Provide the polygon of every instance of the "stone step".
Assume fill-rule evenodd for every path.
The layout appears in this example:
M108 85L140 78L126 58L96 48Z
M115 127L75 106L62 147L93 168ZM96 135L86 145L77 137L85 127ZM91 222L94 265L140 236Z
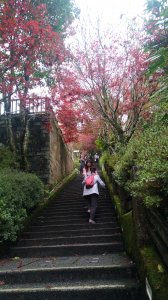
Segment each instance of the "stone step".
M75 280L85 281L86 280L99 280L97 279L104 280L115 280L127 278L135 278L135 265L128 263L124 265L115 265L93 266L82 266L74 267L70 266L66 267L48 268L43 269L43 268L30 269L24 270L12 271L0 272L0 281L5 283L5 285L14 284L38 283L53 282L62 283L62 281Z
M66 210L62 209L54 210L55 209L51 210L47 211L48 210L43 211L42 215L44 216L48 216L61 215L77 214L79 214L77 215L82 214L87 212L88 207L83 207L79 209L70 209ZM111 215L114 216L115 216L115 214L114 210L111 210L106 208L104 209L98 208L96 214L97 216L97 214L110 213L111 211Z
M17 247L28 246L32 246L39 245L37 246L44 245L55 245L64 244L62 245L68 244L72 244L97 243L106 243L114 241L121 241L121 234L115 234L111 235L96 235L92 236L92 235L88 236L84 236L64 237L59 237L45 238L25 239L21 239L17 245Z
M137 278L135 266L128 257L124 251L123 243L121 237L121 231L118 225L114 207L108 195L101 188L96 215L97 224L93 225L88 223L89 214L87 212L88 207L87 202L82 196L83 187L81 186L82 176L78 176L62 190L56 200L51 202L48 206L22 236L16 246L11 248L11 258L6 262L1 265L0 276L0 300L49 300L53 299L66 300L145 300L145 298L141 293L141 289Z
M11 257L38 257L53 256L57 257L58 256L66 256L79 255L96 254L111 253L123 251L123 243L121 242L112 242L108 243L96 243L84 244L56 245L39 246L19 247L15 247L11 248L11 252L10 253Z
M37 232L44 231L48 232L46 231L63 230L67 230L72 229L70 230L76 229L80 230L81 229L86 229L90 230L93 227L98 229L109 228L113 228L117 227L117 223L115 222L105 222L99 223L101 222L94 224L89 224L87 220L86 221L85 223L66 224L48 225L38 224L40 225L34 226L34 225L30 227L29 231L35 231Z
M55 201L50 202L50 205L53 206L58 206L59 204L62 205L76 205L76 204L78 205L84 203L88 204L87 200L80 195L77 196L73 198L75 199L70 200L65 198L66 199L60 199L60 198ZM109 199L105 199L101 198L101 197L100 195L98 199L98 203L99 205L104 204L105 206L105 204L109 206L114 207L114 206L113 202Z
M38 219L39 221L44 219L47 220L62 220L62 219L64 220L69 218L70 219L80 219L78 218L82 219L83 217L85 220L87 215L88 217L88 213L86 209L84 212L83 210L83 213L78 214L70 213L66 213L58 214L51 216L46 216L40 215L42 216L37 217L37 221ZM117 219L116 216L117 215L113 215L109 212L105 212L103 213L97 212L96 215L96 217L108 217L110 216L113 220L113 218Z
M81 204L80 205L76 205L72 206L71 205L65 206L61 205L57 207L49 207L45 209L45 212L50 212L55 211L53 212L61 211L65 211L63 212L70 211L87 211L85 210L89 207L87 205ZM103 205L99 205L97 209L97 211L100 210L104 210L114 212L114 209L109 206Z
M35 231L37 232L44 231L48 232L46 231L63 230L69 230L71 227L71 230L76 229L80 230L81 229L86 229L90 230L93 227L98 229L109 228L113 228L117 226L116 222L105 222L99 223L101 222L94 224L89 224L87 220L86 221L85 223L65 224L51 225L45 225L41 224L34 226L33 224L30 228L29 231Z
M43 218L44 219L39 219L35 222L33 224L34 226L39 225L56 225L65 224L63 225L70 224L75 224L79 223L82 224L86 224L88 222L89 216L90 215L86 214L85 217L81 218L83 217L77 216L79 217L74 219L72 218L62 218L60 219L56 217L51 219L47 219ZM106 216L97 216L96 214L96 222L102 223L105 222L117 222L116 217Z
M95 228L85 229L63 230L48 231L32 232L25 232L22 234L22 238L40 238L49 237L47 238L54 237L70 237L78 235L78 236L82 236L98 235L111 234L120 233L121 231L119 227L110 228L106 228L100 229L93 227Z
M87 200L82 197L81 196L80 194L79 196L77 196L73 199L72 200L68 199L62 199L62 201L59 197L59 200L54 201L50 202L50 206L54 206L53 207L61 205L78 205L84 203L88 204L87 203ZM114 204L110 201L112 200L106 199L101 199L100 195L98 201L98 203L99 205L104 204L105 206L105 204L114 208Z
M69 280L63 282L61 286L58 282L50 283L38 284L32 285L28 284L16 285L16 284L11 286L5 285L1 288L0 293L0 299L7 300L49 300L53 299L66 300L94 300L92 299L101 300L140 300L144 299L141 294L140 287L135 280L131 279L119 280L101 280L77 281L73 281Z

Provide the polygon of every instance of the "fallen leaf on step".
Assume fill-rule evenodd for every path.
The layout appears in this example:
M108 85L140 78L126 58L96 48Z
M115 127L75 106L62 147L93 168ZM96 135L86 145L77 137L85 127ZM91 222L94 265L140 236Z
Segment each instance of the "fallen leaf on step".
M3 285L5 285L5 281L1 280L0 282L0 286Z
M21 258L19 257L13 257L12 260L19 260Z

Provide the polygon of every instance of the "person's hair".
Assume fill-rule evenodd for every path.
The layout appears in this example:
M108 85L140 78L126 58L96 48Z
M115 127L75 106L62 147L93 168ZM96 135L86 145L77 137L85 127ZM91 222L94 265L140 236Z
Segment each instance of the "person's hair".
M96 172L96 168L95 167L91 167L90 171L92 172L90 173L95 173Z
M88 170L88 169L93 167L93 162L90 160L86 160L85 165L86 173ZM90 163L91 165L89 168L87 164Z

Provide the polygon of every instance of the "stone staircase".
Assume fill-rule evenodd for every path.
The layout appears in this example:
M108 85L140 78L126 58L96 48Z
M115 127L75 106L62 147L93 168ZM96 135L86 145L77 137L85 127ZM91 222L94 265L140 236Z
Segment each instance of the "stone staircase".
M25 231L16 246L11 249L11 257L0 262L0 300L47 300L51 299L66 300L91 300L144 300L145 296L143 295L140 283L137 277L135 265L129 258L124 251L120 229L115 214L114 208L107 194L100 188L100 194L95 225L89 224L88 221L87 204L82 196L82 187L80 174L73 181L69 183L55 200L48 206L27 231Z

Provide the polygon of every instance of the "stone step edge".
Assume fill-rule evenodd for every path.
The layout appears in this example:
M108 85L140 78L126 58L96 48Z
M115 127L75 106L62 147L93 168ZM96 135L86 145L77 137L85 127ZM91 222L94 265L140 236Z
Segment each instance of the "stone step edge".
M133 288L139 289L140 287L139 282L136 280L124 280L123 278L123 280L117 283L101 284L92 285L88 285L88 281L86 286L84 285L79 285L63 286L55 287L57 286L52 287L52 283L50 287L42 287L45 285L41 283L41 287L34 287L30 285L30 287L24 287L24 285L23 284L21 288L20 285L16 286L15 288L14 284L11 288L6 288L0 289L0 296L2 292L2 294L9 293L11 292L12 294L17 293L24 293L29 292L33 293L38 292L48 292L55 291L53 292L60 291L77 291L81 292L85 290L86 291L105 290L112 290L110 289L117 290L127 290L127 291Z
M52 238L54 237L44 238L23 238L19 239L19 242L28 241L41 241L46 240L44 241L48 240L50 241L51 240L60 239L64 240L68 238L73 239L75 239L80 238L78 239L86 238L90 238L94 237L98 238L107 237L113 237L111 238L118 236L116 237L121 236L121 233L115 233L111 234L97 235L93 234L95 235L81 236L71 236L65 237L60 236L59 238L59 236Z
M49 222L60 221L64 221L66 220L71 221L86 220L88 213L87 211L87 213L81 216L78 215L80 214L75 215L71 215L71 214L68 216L61 216L61 217L58 215L51 217L38 217L36 222L40 222L42 221ZM110 218L112 220L116 220L117 218L116 216L112 216L111 214L106 215L102 214L98 215L96 215L96 218L99 218L101 220L106 218L106 219Z
M82 225L81 226L85 225L93 226L93 225L91 225L86 221L86 225L85 223L77 223L71 224L73 223L67 224L69 223L63 224L65 223L61 224L47 225L42 226L44 225L32 225L31 228L35 228L39 227L41 228L52 227L50 228L55 227L60 227L69 226L67 225L72 226L72 225L74 226L78 226ZM94 226L99 225L110 224L110 225L113 224L117 224L117 221L113 221L115 222L99 222L95 224L94 223Z
M19 274L33 272L35 273L42 272L44 273L50 271L65 271L67 270L68 272L73 271L80 271L85 270L83 271L94 270L104 270L102 271L111 270L128 269L132 269L134 270L136 268L135 263L130 263L128 262L123 264L109 265L104 265L104 264L96 266L85 266L87 265L76 266L70 267L72 266L66 267L59 267L41 268L43 267L37 268L33 268L18 270L6 270L0 271L0 276L6 275L17 274L17 275Z
M113 242L109 243L92 243L86 244L88 243L82 244L70 244L64 245L66 244L54 245L50 245L30 246L16 247L12 247L11 250L15 250L16 252L16 250L25 249L29 250L30 249L37 249L41 248L39 249L52 248L58 248L63 247L68 248L73 247L71 248L82 247L93 247L98 246L96 247L103 246L108 246L119 245L123 245L123 242Z
M55 219L59 218L59 219L63 218L67 218L69 217L73 218L76 217L74 218L78 217L79 218L79 214L72 214L70 213L69 215L65 214L59 215L61 214L59 214L55 216L46 216L40 215L42 216L37 217L37 219ZM105 213L101 213L99 212L95 215L97 216L101 217L100 216L104 217L108 216L106 217L111 216L112 218L116 218L118 217L114 214L108 213L110 212ZM82 214L80 214L81 217L87 217L85 216L89 213L86 211Z
M76 229L68 230L68 229L66 230L62 230L46 231L48 232L44 231L26 231L22 233L25 234L38 234L45 233L47 234L52 233L56 234L57 232L62 233L68 232L68 233L72 232L73 233L78 232L82 232L88 230L88 229L78 229L74 230ZM104 228L91 228L89 229L91 233L92 230L93 231L95 232L101 230L117 230L121 231L120 227L118 225L117 227L111 228L106 227Z

